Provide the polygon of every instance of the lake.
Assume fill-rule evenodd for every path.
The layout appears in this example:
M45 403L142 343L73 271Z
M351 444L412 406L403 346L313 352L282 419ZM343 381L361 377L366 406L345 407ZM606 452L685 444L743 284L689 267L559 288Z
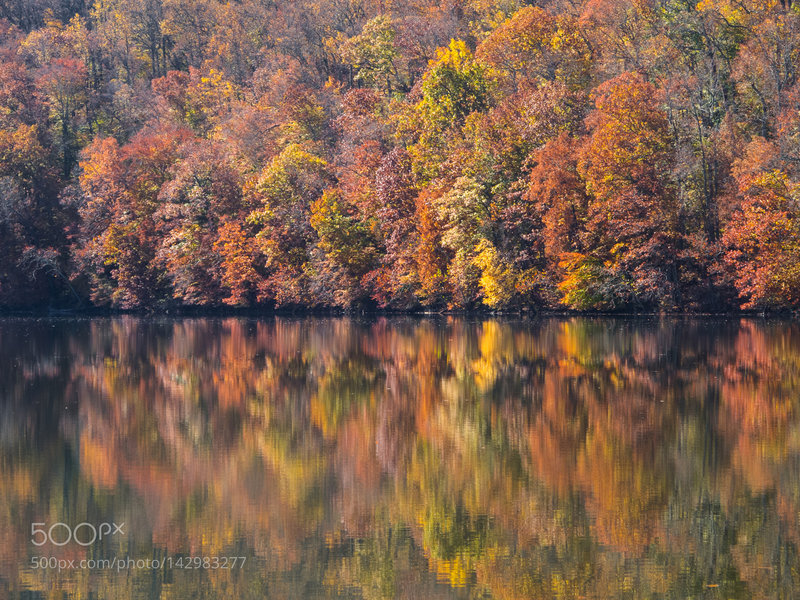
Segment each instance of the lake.
M789 321L748 319L618 318L471 319L467 318L220 318L182 319L128 317L0 320L0 598L421 598L799 598L800 587L800 325Z

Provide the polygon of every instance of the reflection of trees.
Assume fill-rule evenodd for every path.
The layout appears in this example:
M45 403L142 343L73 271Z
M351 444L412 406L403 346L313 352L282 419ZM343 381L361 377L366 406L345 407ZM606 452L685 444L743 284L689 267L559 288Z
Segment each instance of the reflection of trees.
M713 584L728 598L798 594L800 498L800 328L783 323L573 319L525 322L440 320L142 320L123 318L25 327L31 336L0 345L0 359L20 366L0 373L1 398L0 527L11 542L0 554L3 578L34 587L43 584L18 568L17 556L27 555L26 516L70 515L78 522L101 514L126 515L135 526L137 548L212 554L251 552L269 575L210 572L165 583L175 594L240 595L266 590L288 597L300 586L311 594L337 594L381 598L466 592L506 598L553 597L682 597L702 594ZM132 591L105 573L106 583L123 597ZM0 343L14 338L14 323L0 324ZM78 579L63 589L76 591L90 582Z

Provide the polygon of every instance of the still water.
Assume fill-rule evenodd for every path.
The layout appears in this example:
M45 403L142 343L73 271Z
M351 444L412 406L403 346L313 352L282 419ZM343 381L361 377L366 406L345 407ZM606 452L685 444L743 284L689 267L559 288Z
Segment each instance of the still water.
M125 317L106 319L0 319L0 598L410 598L800 598L800 326L788 321L558 318L536 320L404 319L143 319Z

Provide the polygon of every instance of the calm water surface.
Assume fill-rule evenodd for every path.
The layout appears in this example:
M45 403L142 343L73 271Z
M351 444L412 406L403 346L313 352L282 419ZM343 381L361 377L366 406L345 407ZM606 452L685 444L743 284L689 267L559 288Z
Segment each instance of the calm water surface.
M789 322L746 320L618 319L472 320L452 319L143 319L125 317L108 319L0 319L0 598L420 598L800 598L800 326ZM91 526L124 522L124 532L90 542ZM127 560L161 560L161 568L119 567ZM115 568L81 568L81 561L107 561ZM62 545L68 530L83 522L78 538ZM34 525L52 532L40 547ZM221 568L225 558L239 557L234 568ZM34 568L40 561L63 568Z

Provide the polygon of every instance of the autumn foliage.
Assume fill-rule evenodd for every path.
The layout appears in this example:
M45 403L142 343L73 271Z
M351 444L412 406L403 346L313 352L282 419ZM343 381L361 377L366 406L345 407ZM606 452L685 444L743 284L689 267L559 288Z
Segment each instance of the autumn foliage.
M220 3L175 1L67 3L21 0L0 6L0 307L95 305L129 309L204 306L552 309L675 311L800 308L800 116L800 10L796 2L615 0L519 2L337 2L330 0Z

